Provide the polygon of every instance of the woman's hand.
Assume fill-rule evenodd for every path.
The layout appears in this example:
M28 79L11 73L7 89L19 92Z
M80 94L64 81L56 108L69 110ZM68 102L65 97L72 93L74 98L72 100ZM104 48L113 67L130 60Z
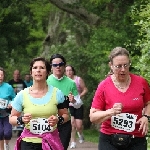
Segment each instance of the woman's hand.
M71 103L75 103L76 101L74 98L74 96L71 91L68 96L69 100Z
M25 113L23 117L22 115L22 121L26 124L28 124L32 118L32 115L29 113Z
M142 131L142 134L145 135L148 133L148 118L144 116L140 118L136 123L136 124L140 124L139 131L143 130Z
M48 118L48 122L51 127L55 126L58 122L58 117L53 115Z
M122 103L116 103L113 105L114 115L120 114L122 111L122 107L123 109Z
M13 108L12 107L11 104L8 104L7 107L9 109Z

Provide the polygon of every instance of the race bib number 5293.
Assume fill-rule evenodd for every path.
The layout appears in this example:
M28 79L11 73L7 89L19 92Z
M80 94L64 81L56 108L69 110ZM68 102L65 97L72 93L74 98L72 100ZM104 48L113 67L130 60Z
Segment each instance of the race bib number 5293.
M127 132L131 132L135 130L135 127L137 116L133 114L126 113L122 113L115 116L112 116L111 119L111 126L115 128L116 129L123 130Z
M53 131L53 127L51 127L48 123L47 119L45 118L36 118L38 119L34 119L30 120L30 132L32 132L34 134L42 134L48 132L52 132Z

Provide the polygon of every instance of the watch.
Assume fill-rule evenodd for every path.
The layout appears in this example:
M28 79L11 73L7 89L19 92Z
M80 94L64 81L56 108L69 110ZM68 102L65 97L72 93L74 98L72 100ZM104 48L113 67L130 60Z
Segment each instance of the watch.
M22 116L18 117L17 118L17 124L20 125L24 124L24 122L22 120Z
M148 122L150 122L150 116L146 115L142 115L148 118Z

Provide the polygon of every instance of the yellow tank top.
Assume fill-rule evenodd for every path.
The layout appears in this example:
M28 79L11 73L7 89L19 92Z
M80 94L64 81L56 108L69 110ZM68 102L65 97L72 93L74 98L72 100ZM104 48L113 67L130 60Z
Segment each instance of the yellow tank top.
M52 115L55 115L56 116L58 112L57 106L58 104L56 97L57 88L54 87L52 93L52 95L50 99L47 104L33 104L30 100L29 93L28 95L29 89L30 88L28 88L23 91L23 113L31 113L32 115L32 119L39 118L48 118ZM41 143L43 139L35 137L31 137L29 138L24 138L21 140L27 141L25 142ZM26 124L25 127L26 129L30 129L30 124ZM39 99L38 97L37 100ZM56 126L55 127L56 129Z

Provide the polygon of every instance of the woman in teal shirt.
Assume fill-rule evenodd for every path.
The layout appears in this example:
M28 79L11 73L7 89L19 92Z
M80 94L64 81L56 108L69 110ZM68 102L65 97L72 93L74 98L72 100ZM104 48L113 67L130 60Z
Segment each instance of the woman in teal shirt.
M15 97L15 93L12 87L12 86L7 83L4 82L4 79L5 73L4 69L0 67L0 150L4 150L4 139L5 141L5 145L6 145L5 149L8 150L9 150L9 146L8 144L10 139L11 141L12 133L12 126L9 122L9 117L8 117L10 113L9 113L11 109L11 102L14 98Z

